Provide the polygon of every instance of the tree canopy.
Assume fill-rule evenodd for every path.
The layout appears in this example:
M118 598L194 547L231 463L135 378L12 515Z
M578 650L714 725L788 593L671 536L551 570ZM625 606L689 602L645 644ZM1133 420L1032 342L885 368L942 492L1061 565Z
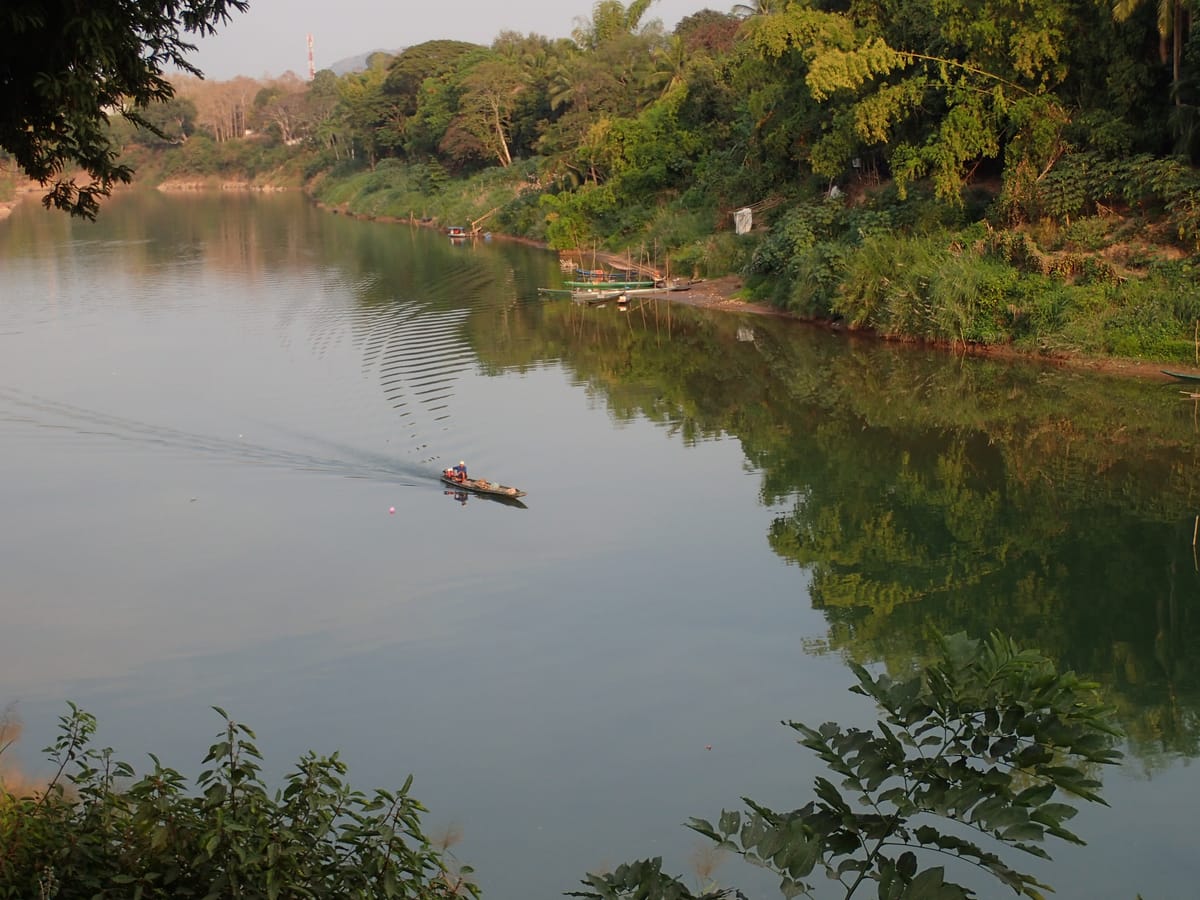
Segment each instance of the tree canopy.
M186 35L209 35L233 13L246 11L249 0L156 0L132 4L118 0L94 0L84 5L70 0L9 0L0 14L0 147L10 152L27 175L50 188L44 203L83 217L93 217L98 209L98 198L109 195L113 184L130 181L131 169L118 161L118 150L107 123L117 113L155 132L155 125L140 113L150 103L170 99L175 92L165 72L170 67L200 76L201 72L186 57L194 48ZM92 180L80 186L71 173L77 166Z

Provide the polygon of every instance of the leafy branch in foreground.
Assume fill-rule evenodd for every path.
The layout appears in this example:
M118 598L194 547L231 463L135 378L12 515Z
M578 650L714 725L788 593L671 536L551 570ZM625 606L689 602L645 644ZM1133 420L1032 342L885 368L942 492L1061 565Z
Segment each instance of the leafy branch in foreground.
M368 797L343 781L347 766L335 754L326 758L307 753L272 796L262 781L254 733L219 710L226 726L203 760L207 768L197 779L198 794L188 792L184 777L151 755L154 770L137 780L131 766L114 760L111 749L95 749L90 743L96 727L95 718L72 704L61 720L58 741L46 751L56 771L49 785L34 796L18 796L0 784L0 898L222 898L420 898L426 900L479 895L466 867L456 868L422 834L419 817L426 809L409 795L411 776L397 792L378 790Z
M997 634L982 643L959 634L939 639L941 659L910 678L898 680L852 665L859 683L850 690L874 700L882 715L873 730L786 722L840 779L840 787L825 777L814 780L816 799L800 809L780 813L744 797L748 812L723 811L716 824L693 818L688 826L748 860L778 873L784 896L815 896L811 875L820 867L848 899L868 880L881 900L975 897L972 888L949 881L942 860L949 859L992 876L1018 894L1038 898L1047 886L1011 867L983 844L1006 846L1049 860L1042 844L1047 837L1084 843L1063 825L1078 812L1072 801L1102 802L1094 767L1116 763L1122 755L1113 747L1120 736L1097 697L1096 686L1069 672L1059 674L1048 659ZM715 900L737 896L731 889L695 896L676 879L663 875L659 859L626 865L605 876L592 875L584 882L591 890L571 894L596 900L642 897L670 900Z
M117 113L153 132L161 134L143 113L150 104L171 99L175 90L167 74L173 69L199 76L201 72L187 57L196 49L189 37L212 35L236 13L248 10L248 0L143 0L137 4L116 0L94 0L86 4L65 0L6 0L0 17L0 148L9 152L29 177L50 188L42 203L90 219L98 212L100 198L107 197L114 185L131 181L132 168L117 161L122 147L109 128L110 117ZM93 179L81 187L69 173L75 165Z

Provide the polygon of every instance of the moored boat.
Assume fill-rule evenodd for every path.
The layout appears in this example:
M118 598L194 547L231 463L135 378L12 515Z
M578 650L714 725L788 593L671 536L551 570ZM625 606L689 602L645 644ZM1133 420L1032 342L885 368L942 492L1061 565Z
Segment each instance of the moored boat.
M568 283L602 284L611 286L617 284L646 281L653 283L654 278L644 272L632 269L616 270L592 270L577 268L572 271L574 277L573 281Z
M1178 380L1190 382L1200 382L1200 374L1194 373L1187 373L1165 370L1161 370L1163 374L1167 375Z
M617 300L623 296L627 296L628 292L623 290L572 290L570 295L573 300L580 303L595 304L608 302L613 300Z
M628 288L611 290L607 289L599 290L585 290L575 289L570 292L570 296L574 301L592 304L603 303L613 300L626 301L633 296L651 296L663 293L662 289L653 288Z
M563 282L564 287L571 288L584 288L609 290L624 289L655 288L656 283L651 280L622 281L616 280L602 281L568 280Z

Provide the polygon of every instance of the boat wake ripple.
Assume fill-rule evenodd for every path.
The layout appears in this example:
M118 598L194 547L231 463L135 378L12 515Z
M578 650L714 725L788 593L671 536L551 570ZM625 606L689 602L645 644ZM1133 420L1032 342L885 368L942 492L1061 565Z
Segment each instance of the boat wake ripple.
M329 456L272 447L248 441L225 439L114 415L0 387L0 422L7 426L24 427L41 431L56 430L68 435L96 437L143 446L155 446L234 463L270 466L287 470L317 472L343 477L410 486L435 480L426 467L418 464L397 462L393 458L326 441L319 442L338 454Z
M476 366L476 355L463 336L462 325L470 310L433 311L414 307L392 311L372 322L362 336L362 361L364 372L377 379L387 402L396 412L410 438L419 441L414 450L427 449L434 432L446 432L451 415L451 403L458 380Z

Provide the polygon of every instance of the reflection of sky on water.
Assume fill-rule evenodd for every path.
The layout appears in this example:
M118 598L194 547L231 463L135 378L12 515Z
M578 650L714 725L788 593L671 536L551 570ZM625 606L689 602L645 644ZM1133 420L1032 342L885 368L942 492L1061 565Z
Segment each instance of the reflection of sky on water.
M51 741L53 721L69 698L100 716L101 739L133 759L148 749L191 773L218 724L208 705L221 705L256 729L276 771L307 749L342 750L357 786L395 785L412 771L433 824L459 824L467 834L461 852L500 897L522 895L529 884L512 860L557 858L537 892L556 896L591 867L645 851L677 847L682 871L692 839L677 823L769 781L792 752L777 719L795 696L798 668L845 680L835 661L804 658L798 638L821 627L805 600L803 573L780 565L763 538L769 519L735 441L712 441L687 449L649 422L614 424L605 410L554 363L495 378L460 364L434 385L417 384L421 366L397 354L423 341L446 358L464 332L441 312L417 335L410 311L354 313L355 284L322 271L280 269L245 281L223 269L161 265L135 276L122 273L119 259L89 241L53 267L57 312L39 314L46 265L24 267L26 286L4 312L0 413L6 435L0 501L23 512L0 523L0 564L6 572L0 682L28 726L23 756ZM461 456L480 474L527 489L528 510L447 499L434 473ZM420 390L446 391L445 378L454 379L440 411L422 403Z
M277 765L309 747L344 749L357 785L389 784L413 770L435 821L457 820L467 831L463 854L486 871L520 849L554 851L569 879L610 857L580 859L579 848L609 844L611 826L633 813L639 824L624 838L688 843L676 823L711 806L694 781L713 777L712 788L763 751L761 739L787 744L775 720L795 695L796 634L820 626L802 599L802 579L778 565L774 587L755 569L771 563L752 477L719 478L721 470L741 471L733 442L709 442L682 456L649 424L612 431L600 411L581 416L576 388L563 388L557 371L526 375L517 387L555 427L525 428L538 438L520 458L482 447L471 458L501 457L531 495L525 512L477 502L460 509L435 484L395 485L174 452L165 458L153 445L112 452L101 439L83 438L75 460L52 457L31 480L49 483L63 470L80 469L22 525L30 538L5 533L5 546L25 561L24 595L40 594L16 618L23 640L0 660L0 680L21 699L26 716L51 717L67 696L100 713L106 739L133 753L151 747L186 769L215 727L206 705L221 704L256 727ZM556 467L555 459L578 458L584 444L595 454L588 466ZM742 788L734 781L710 799L731 801ZM669 489L669 481L707 485L704 491ZM618 482L638 490L632 502L612 490ZM841 680L845 672L827 661L814 666ZM727 526L758 515L756 528ZM679 796L674 806L661 804L663 792Z
M398 785L410 771L433 826L457 824L466 832L460 855L478 868L490 897L558 896L591 867L662 853L673 871L686 872L694 838L679 825L690 815L710 817L745 794L783 809L807 801L814 767L779 719L864 721L871 710L845 693L852 677L836 658L807 656L804 646L826 635L825 615L811 608L806 571L782 563L765 539L774 511L759 504L760 477L731 438L692 444L641 418L615 424L602 399L554 361L491 378L459 358L473 311L497 302L476 256L459 253L451 284L432 282L428 309L416 291L437 247L399 230L420 254L385 253L373 243L386 229L317 215L300 205L287 208L285 235L307 228L319 243L276 260L270 244L240 270L232 251L214 262L199 206L186 216L177 256L139 237L135 253L154 263L141 269L103 241L38 245L36 264L8 266L0 325L0 526L0 705L15 699L28 728L23 753L47 744L67 698L99 715L102 739L136 762L147 749L192 774L219 722L207 707L219 704L255 728L276 772L307 750L342 751L357 787ZM1160 821L1137 829L1146 864L1121 866L1127 818L1106 810L1080 817L1091 848L1053 852L1065 865L1045 872L1062 897L1149 894L1146 863L1186 874L1189 863L1173 834L1197 796L1197 781L1178 767L1147 781L1109 777L1114 810L1152 807ZM460 457L478 474L526 489L528 510L446 496L435 472ZM422 346L444 367L431 374L405 352ZM355 270L363 256L379 260L376 274ZM511 246L470 252L512 255Z

